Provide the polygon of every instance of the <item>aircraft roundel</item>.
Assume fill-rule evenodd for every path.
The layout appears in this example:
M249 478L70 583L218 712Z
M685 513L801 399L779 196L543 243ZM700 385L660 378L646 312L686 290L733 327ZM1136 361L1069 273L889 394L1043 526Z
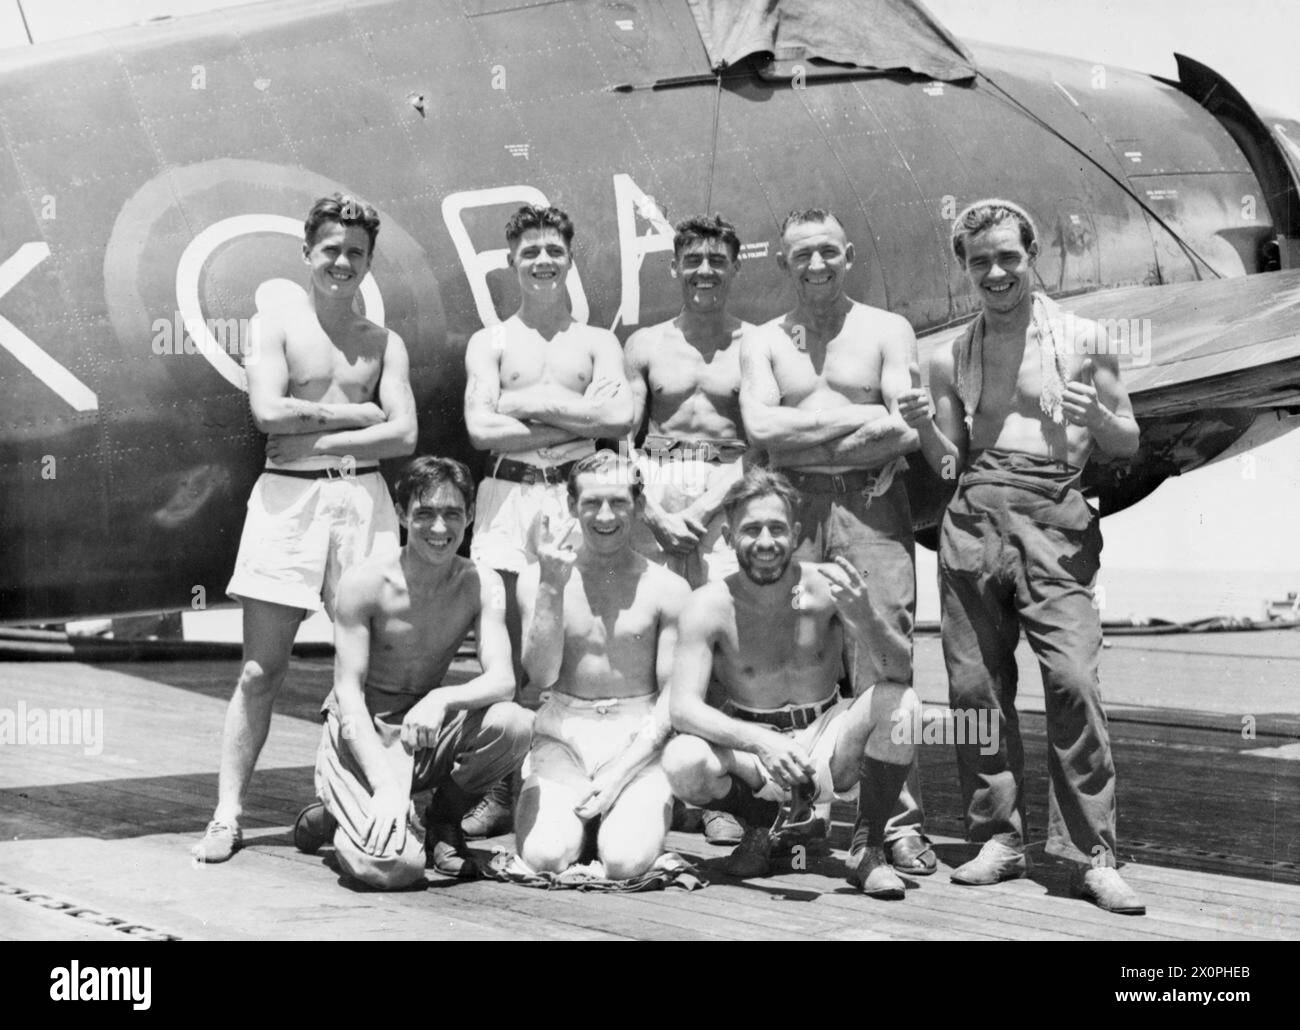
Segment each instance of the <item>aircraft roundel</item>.
M106 248L104 266L105 300L112 328L137 387L204 396L246 389L242 360L255 345L248 326L259 309L305 302L306 267L302 255L302 223L314 200L337 192L354 193L371 203L364 192L305 169L252 160L220 159L163 171L128 200L117 217ZM460 354L445 354L446 324L436 280L422 247L380 207L381 224L373 266L360 288L359 310L402 335L414 365L452 363L459 368Z

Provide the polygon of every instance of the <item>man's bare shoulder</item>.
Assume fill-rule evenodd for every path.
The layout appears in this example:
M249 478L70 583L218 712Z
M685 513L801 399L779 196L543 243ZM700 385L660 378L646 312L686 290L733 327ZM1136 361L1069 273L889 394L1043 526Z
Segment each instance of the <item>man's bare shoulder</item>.
M639 329L632 334L623 346L627 363L633 367L646 367L651 363L656 351L665 338L665 331L676 330L672 319L657 324Z
M713 637L735 625L735 605L732 590L726 580L709 581L691 592L681 616L681 623L683 628L698 636Z
M406 584L399 560L395 557L382 559L367 559L352 566L341 575L336 592L337 604L341 607L345 605L354 609L374 607L379 605L393 592L406 590Z
M914 335L911 325L904 317L888 310L880 308L855 300L851 302L850 317L858 328L869 332L874 336L905 334Z
M756 355L770 353L773 348L788 344L790 340L792 313L786 313L762 323L752 324L749 330L741 334L740 343L743 353Z
M662 609L676 611L680 611L692 592L690 586L684 578L662 565L647 561L647 567L643 577L643 584Z

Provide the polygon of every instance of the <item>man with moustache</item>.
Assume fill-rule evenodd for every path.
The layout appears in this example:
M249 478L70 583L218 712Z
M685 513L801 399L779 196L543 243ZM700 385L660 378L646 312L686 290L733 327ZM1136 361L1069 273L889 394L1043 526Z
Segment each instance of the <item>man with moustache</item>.
M645 519L635 541L638 552L669 567L695 587L735 571L734 553L721 535L720 500L743 472L742 460L748 450L741 421L739 339L754 326L726 312L731 285L739 269L739 241L733 226L719 215L690 217L676 225L671 273L681 284L683 307L675 318L633 333L625 348L625 365L632 392L634 429L648 422L640 448L645 485Z
M565 485L575 461L594 452L596 438L622 438L632 425L632 396L623 370L623 352L616 337L607 330L576 322L570 314L565 282L572 267L573 222L563 210L524 205L505 226L509 265L515 272L521 296L519 310L502 324L478 330L470 339L466 353L465 423L473 446L489 452L486 473L479 486L471 549L471 558L501 573L507 595L507 622L514 652L516 677L523 688L520 626L515 587L520 573L537 559L536 534L540 516L547 516L553 533L575 545L579 530L567 511ZM510 790L499 783L467 817L465 828L470 837L492 836L510 829Z
M634 546L639 553L670 568L696 587L736 570L735 557L722 532L721 501L728 488L741 476L749 451L741 421L739 339L754 327L726 311L731 285L739 269L740 243L733 226L717 214L687 218L676 225L671 273L682 285L682 309L674 319L634 332L625 345L625 364L634 404L633 430L647 424L640 446L640 463L645 479L645 517L634 530ZM744 830L731 814L711 809L701 816L704 839L713 844L737 844Z
M1100 521L1078 488L1082 471L1094 447L1113 457L1131 457L1139 447L1139 429L1104 331L1093 322L1068 316L1049 298L1032 290L1033 263L1040 247L1034 222L1022 206L988 198L965 208L952 225L952 246L980 303L980 313L949 350L935 351L929 368L934 405L924 390L911 391L899 405L904 418L919 432L922 450L934 469L962 468L959 486L942 522L939 555L943 645L953 709L993 711L998 717L998 751L986 756L977 743L956 745L969 840L982 844L979 854L952 873L955 884L984 885L1022 876L1027 871L1022 753L1014 701L1017 682L1016 648L1022 627L1042 670L1048 736L1049 808L1047 852L1075 862L1074 889L1103 909L1122 914L1145 914L1145 906L1116 870L1115 773L1099 690L1100 618L1091 590L1100 563Z
M521 574L518 587L525 632L523 662L532 683L552 692L537 714L516 815L518 856L534 872L560 873L580 859L589 826L596 834L596 855L609 879L626 880L645 874L663 852L673 798L660 764L660 752L670 732L667 693L681 610L691 592L684 580L632 550L632 531L642 508L640 475L632 461L605 449L578 461L568 483L570 513L580 526L581 545L575 550L554 539L544 524L537 562Z
M418 430L407 353L401 337L354 311L354 299L371 263L380 222L376 210L353 197L337 194L315 201L305 221L303 255L311 273L307 303L257 315L253 329L253 346L246 364L249 406L258 430L268 434L265 469L254 486L228 593L243 604L243 668L225 717L216 809L204 835L190 852L197 863L225 862L242 844L240 821L245 790L269 729L273 703L286 674L297 629L307 613L324 607L331 616L340 575L370 554L394 555L399 547L397 519L377 460L411 454Z
M456 555L473 512L473 482L467 467L448 458L420 457L409 463L398 478L396 495L407 542L401 553L361 563L342 576L338 595L334 686L322 709L325 723L316 764L317 802L299 813L294 835L297 848L311 854L332 837L338 862L347 874L377 889L400 889L420 881L428 861L442 875L470 880L480 874L461 834L460 820L492 783L519 767L530 744L532 715L510 700L515 691L499 574ZM462 684L442 683L465 638L473 630L482 672ZM421 822L412 796L434 791Z
M783 471L800 496L795 520L801 527L797 558L824 563L843 557L866 579L865 656L845 655L855 695L873 684L911 685L915 587L914 544L902 455L917 448L917 436L896 411L898 399L919 382L915 336L905 318L852 300L845 293L845 279L855 257L840 220L826 210L791 211L782 225L778 262L795 288L796 308L745 336L741 346L741 406L750 441L767 450L772 466ZM916 875L933 874L938 860L923 834L918 771L913 769L888 829L886 851L897 868Z
M723 500L728 537L737 554L739 571L694 591L683 613L670 695L672 723L680 734L667 745L662 763L676 794L687 801L740 813L750 826L728 861L729 872L742 877L768 876L774 840L770 827L780 801L792 809L799 794L827 805L835 795L858 791L858 816L847 861L848 880L870 897L902 899L905 885L888 863L883 850L886 823L915 755L913 741L894 741L893 726L917 718L920 706L910 686L882 679L851 700L840 698L837 687L846 636L860 644L852 650L865 664L872 612L863 577L843 555L826 565L792 561L800 528L794 516L801 498L778 472L753 467ZM725 693L721 709L710 706L705 696L713 677Z

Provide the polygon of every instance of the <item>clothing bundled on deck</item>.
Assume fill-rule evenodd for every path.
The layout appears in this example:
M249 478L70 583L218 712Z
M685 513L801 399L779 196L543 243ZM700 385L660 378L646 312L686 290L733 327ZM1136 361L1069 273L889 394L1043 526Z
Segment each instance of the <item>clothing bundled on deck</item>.
M1098 516L1078 488L1082 469L1057 460L990 448L972 455L942 522L939 553L943 646L953 709L987 709L998 713L998 748L988 755L977 740L956 745L969 839L979 843L993 838L1016 848L1024 845L1023 751L1015 706L1018 671L1015 652L1022 626L1042 669L1048 731L1049 799L1048 852L1078 861L1113 865L1116 845L1115 775L1099 688L1100 619L1091 588L1098 570L1102 542Z

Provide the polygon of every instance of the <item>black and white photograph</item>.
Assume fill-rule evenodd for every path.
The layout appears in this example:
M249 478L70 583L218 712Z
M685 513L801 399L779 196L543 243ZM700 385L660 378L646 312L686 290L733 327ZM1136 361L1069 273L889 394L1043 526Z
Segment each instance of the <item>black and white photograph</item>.
M151 982L131 941L1107 941L1078 1004L1119 1010L1167 1003L1230 1010L1265 998L1243 944L1300 939L1300 351L1300 8L1283 0L455 0L0 0L0 940L111 947L113 969L65 946L38 995L149 1009Z

